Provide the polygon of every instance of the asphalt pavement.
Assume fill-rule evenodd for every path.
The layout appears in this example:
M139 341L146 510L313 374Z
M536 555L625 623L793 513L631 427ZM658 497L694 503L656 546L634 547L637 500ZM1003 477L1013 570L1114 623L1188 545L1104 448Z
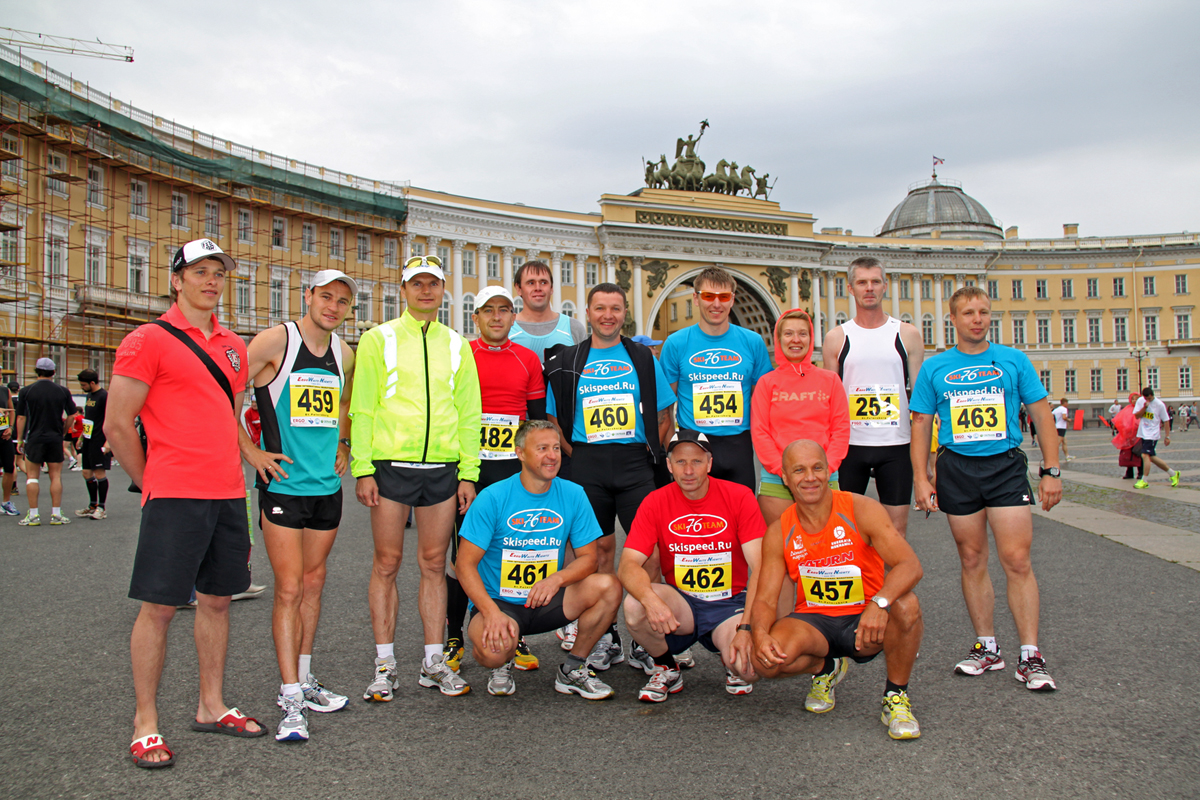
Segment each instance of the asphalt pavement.
M352 696L347 710L311 717L311 741L293 745L191 732L197 677L190 611L179 611L172 628L159 701L161 732L178 756L175 767L139 771L127 756L134 705L127 641L139 605L126 597L139 517L138 504L119 468L113 471L108 520L23 529L14 517L0 518L5 555L0 590L0 682L12 704L0 718L0 797L95 798L623 797L1057 797L1193 797L1200 793L1200 612L1200 573L1049 518L1035 518L1034 564L1042 591L1041 646L1060 689L1053 693L1031 693L1012 677L1019 645L1004 599L1004 578L993 556L997 634L1010 668L973 678L951 674L974 640L960 593L958 560L943 516L913 512L909 536L926 570L918 591L927 627L910 690L923 735L918 741L892 742L880 720L884 659L854 667L837 692L837 709L820 716L803 711L806 680L760 683L748 697L727 696L717 657L700 651L682 692L655 706L636 701L645 676L621 663L605 674L617 698L596 703L554 693L552 671L563 655L551 633L530 639L543 668L516 674L517 695L501 699L485 694L486 673L467 657L463 672L474 691L453 699L416 684L421 645L416 603L415 532L408 531L407 560L401 570L397 655L404 682L390 704L368 704L359 699L374 669L366 595L372 553L367 511L356 504L348 479L343 529L332 552L313 670L330 689ZM274 728L278 682L270 626L272 598L234 603L224 698ZM87 504L80 473L66 474L66 510ZM273 583L265 551L256 546L253 557L255 582ZM44 480L42 520L49 518Z

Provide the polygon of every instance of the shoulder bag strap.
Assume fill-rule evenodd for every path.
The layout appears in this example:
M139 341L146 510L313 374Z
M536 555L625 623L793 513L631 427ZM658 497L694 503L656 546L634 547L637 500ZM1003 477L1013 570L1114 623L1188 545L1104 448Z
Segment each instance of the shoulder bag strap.
M204 365L227 397L233 410L234 406L234 397L229 380L212 358L192 340L190 336L164 320L158 319L151 323L159 326L177 339L190 349Z

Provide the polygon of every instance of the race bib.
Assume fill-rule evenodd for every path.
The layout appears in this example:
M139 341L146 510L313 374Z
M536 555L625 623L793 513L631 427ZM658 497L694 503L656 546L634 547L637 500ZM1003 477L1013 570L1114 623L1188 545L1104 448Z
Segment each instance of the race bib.
M632 438L635 430L635 409L634 398L631 393L591 395L583 399L585 437L588 444L620 439Z
M514 445L516 431L520 421L518 416L514 415L483 414L481 420L480 459L485 460L501 460L517 458Z
M951 412L952 442L957 443L1003 440L1007 438L1006 411L1003 392L996 393L986 392L973 392L950 397Z
M898 404L900 388L898 384L873 384L848 387L850 424L852 428L895 427L900 425L900 408Z
M732 554L730 550L722 553L710 553L695 555L674 555L674 575L676 587L682 592L700 600L709 601L727 599L732 596Z
M519 550L503 549L501 554L500 591L501 598L525 600L534 584L558 571L559 550L555 549L543 550Z
M855 566L843 565L834 567L799 567L799 580L808 606L835 607L865 603L861 569Z
M339 421L340 386L338 377L332 374L294 373L289 376L290 410L290 424L294 427L338 427Z
M83 438L90 439L92 436L94 428L94 421L85 419L83 422Z
M697 427L704 428L741 425L744 417L744 406L742 390L742 384L738 382L708 382L693 384L693 416Z
M9 413L7 409L0 409L0 431L8 429L10 425Z

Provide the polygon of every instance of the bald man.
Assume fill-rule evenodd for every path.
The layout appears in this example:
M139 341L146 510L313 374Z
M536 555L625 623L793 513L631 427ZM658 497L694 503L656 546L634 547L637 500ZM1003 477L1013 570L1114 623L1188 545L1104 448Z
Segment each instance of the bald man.
M915 739L921 735L906 689L923 633L922 611L913 590L923 573L915 552L895 528L885 508L874 499L829 488L829 467L825 451L815 442L800 439L786 447L782 457L782 479L796 500L767 531L762 544L762 566L751 618L754 669L766 679L814 673L812 688L805 709L821 714L834 709L834 687L846 675L850 659L864 664L884 652L887 672L882 718L892 739ZM797 584L795 612L776 620L775 605L786 575Z

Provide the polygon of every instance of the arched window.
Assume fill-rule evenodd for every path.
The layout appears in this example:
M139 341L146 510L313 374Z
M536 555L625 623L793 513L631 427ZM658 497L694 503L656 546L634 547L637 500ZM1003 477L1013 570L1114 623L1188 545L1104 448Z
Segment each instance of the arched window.
M907 313L903 313L900 318L903 323L912 324L913 319L911 314Z
M463 334L469 336L475 336L477 332L473 316L475 308L475 295L468 293L463 296L462 304Z
M835 316L835 326L840 326L847 322L848 317L847 317L846 313L838 311Z
M446 292L443 297L443 301L439 309L437 318L440 323L447 326L451 326L452 304L452 297L450 293Z
M945 343L948 348L956 345L956 331L951 316L948 314L944 316L943 322Z
M570 318L575 319L575 307L574 303L568 300L563 302L561 309L563 314Z
M514 314L520 314L523 309L523 298L516 296L514 304Z
M932 314L927 313L922 316L922 331L923 341L926 346L933 346L935 342L934 335L934 319Z

